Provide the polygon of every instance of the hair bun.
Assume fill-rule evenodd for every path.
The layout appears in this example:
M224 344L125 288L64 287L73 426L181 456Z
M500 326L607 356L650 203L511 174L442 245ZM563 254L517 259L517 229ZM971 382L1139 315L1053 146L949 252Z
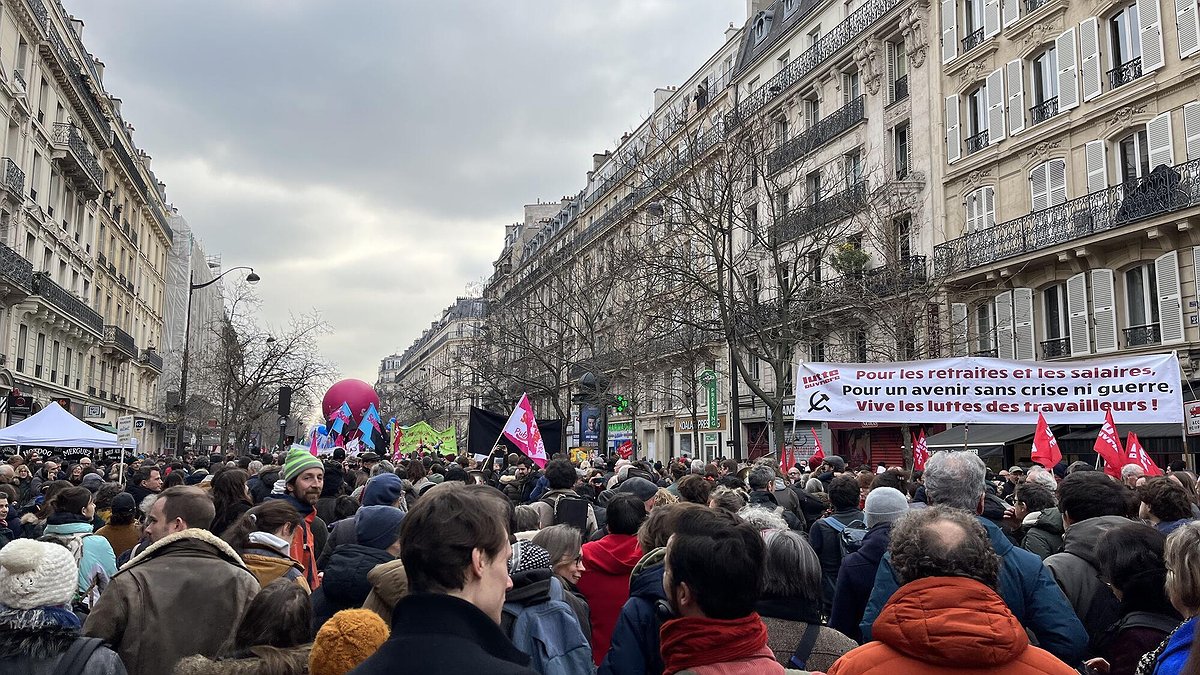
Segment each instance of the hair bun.
M36 569L41 563L44 556L44 549L37 540L21 538L13 541L0 550L0 565L12 574L22 574Z

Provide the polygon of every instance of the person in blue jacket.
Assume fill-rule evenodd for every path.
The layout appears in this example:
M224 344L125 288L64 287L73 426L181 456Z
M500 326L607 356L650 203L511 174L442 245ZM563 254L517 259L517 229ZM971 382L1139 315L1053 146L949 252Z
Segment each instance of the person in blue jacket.
M994 551L1002 558L999 594L1020 623L1035 636L1038 645L1073 667L1077 667L1085 655L1088 639L1085 629L1050 572L1036 555L1013 545L1000 528L989 519L978 517L992 542ZM984 463L975 453L943 451L937 453L928 461L924 474L928 502L961 509L977 514L982 512L986 471ZM875 584L860 625L863 641L871 641L871 627L883 607L899 586L893 571L889 555L885 555L875 578Z
M51 503L51 510L42 539L60 544L70 549L78 565L78 585L75 601L88 607L97 600L117 570L114 551L106 538L93 534L92 520L95 509L92 492L83 487L69 487L56 494Z
M663 671L664 665L660 654L659 630L666 617L658 607L667 600L663 584L663 576L665 568L665 546L653 550L642 558L631 573L630 586L630 596L623 607L613 632L609 650L598 671L598 675L660 675Z
M1139 665L1138 672L1147 672L1156 675L1176 675L1182 672L1194 643L1200 609L1200 521L1192 521L1175 529L1167 538L1164 549L1164 562L1168 571L1165 585L1167 594L1172 604L1186 619L1159 648L1146 654Z

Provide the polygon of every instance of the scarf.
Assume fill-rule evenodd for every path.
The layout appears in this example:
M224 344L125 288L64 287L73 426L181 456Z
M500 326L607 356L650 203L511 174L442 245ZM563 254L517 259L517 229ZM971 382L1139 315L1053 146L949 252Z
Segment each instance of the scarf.
M699 617L673 619L664 623L660 630L661 653L665 666L664 673L675 673L695 667L738 660L755 655L765 647L768 637L767 629L756 611L747 616L736 619L724 620Z

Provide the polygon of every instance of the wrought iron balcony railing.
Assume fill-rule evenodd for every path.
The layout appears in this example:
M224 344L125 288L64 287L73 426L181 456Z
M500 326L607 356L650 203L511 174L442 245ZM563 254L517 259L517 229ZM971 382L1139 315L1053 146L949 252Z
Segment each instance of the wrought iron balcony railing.
M864 96L861 95L819 121L810 128L787 141L767 157L768 170L772 175L779 172L841 135L865 119Z
M136 358L139 352L133 337L116 325L104 325L102 344L113 347L131 358Z
M1142 59L1138 57L1124 63L1108 72L1108 76L1111 89L1115 89L1125 85L1142 76Z
M982 27L965 35L961 40L962 47L964 53L973 49L984 41L985 29Z
M40 296L70 317L84 325L98 335L103 333L104 325L102 316L91 308L87 304L52 280L45 272L37 272L32 274L32 290L34 294Z
M39 26L45 31L49 23L49 14L42 0L27 0L30 10Z
M1057 115L1059 112L1058 98L1054 97L1046 100L1041 103L1030 108L1031 124L1036 125Z
M141 357L141 362L148 365L161 373L163 370L163 357L152 349L142 350Z
M977 357L985 357L996 358L998 355L998 350L995 348L988 349L983 349L974 351L971 355Z
M940 274L951 274L1074 240L1164 214L1200 205L1200 159L1171 167L1162 164L1147 176L1038 211L968 234L935 247L935 265Z
M870 302L870 298L884 298L902 294L925 285L928 281L926 256L907 256L893 263L824 281L805 290L802 297L824 310L849 306L859 302Z
M909 88L908 75L907 74L897 78L893 84L893 102L898 102L907 98L909 94Z
M33 270L31 262L6 245L0 243L0 275L10 282L27 291L31 290Z
M965 139L965 149L967 154L972 154L989 146L989 130L985 130L970 136Z
M1123 330L1125 341L1127 347L1132 347L1148 345L1156 345L1161 343L1161 336L1159 324L1155 323L1141 326L1130 327Z
M1039 9L1050 0L1026 0L1025 2L1027 14L1032 13Z
M786 241L797 239L820 228L852 216L867 206L867 181L863 180L842 191L825 197L810 205L793 210L775 225L772 234L777 240Z
M1047 340L1041 342L1041 346L1043 358L1048 359L1070 356L1070 337L1064 337Z
M104 183L103 170L98 161L88 148L86 143L75 126L69 123L56 122L53 127L53 144L67 147L77 160L85 172L99 185Z
M3 166L3 188L7 190L14 195L23 198L24 194L25 174L23 170L11 158L5 157L0 160Z
M88 77L77 60L73 57L55 27L47 22L46 26L50 45L60 61L68 78L77 90L79 99L88 109L94 118L95 124L105 138L110 130L107 119L102 112L99 104L96 99L96 91L87 81Z

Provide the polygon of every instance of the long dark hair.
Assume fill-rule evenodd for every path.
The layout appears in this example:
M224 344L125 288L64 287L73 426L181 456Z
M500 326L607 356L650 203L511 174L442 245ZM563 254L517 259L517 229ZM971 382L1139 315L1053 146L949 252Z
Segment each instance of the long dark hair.
M283 579L279 579L262 588L249 604L235 634L234 647L234 656L246 656L255 648L253 653L269 661L270 650L261 648L289 649L311 642L313 612L308 592L296 583Z
M302 520L296 508L286 501L272 499L252 508L222 534L223 538L240 556L249 544L249 536L252 532L259 531L272 533L285 525L299 526Z
M1122 616L1135 611L1142 611L1178 617L1177 612L1168 598L1165 589L1167 571L1164 559L1165 536L1153 527L1131 521L1117 526L1107 531L1099 538L1098 549L1108 552L1099 559L1100 576L1122 594L1120 612Z
M245 471L238 469L228 469L215 476L211 483L213 500L216 513L221 514L227 513L231 509L239 502L247 504L252 504L246 493L246 485L249 477Z

